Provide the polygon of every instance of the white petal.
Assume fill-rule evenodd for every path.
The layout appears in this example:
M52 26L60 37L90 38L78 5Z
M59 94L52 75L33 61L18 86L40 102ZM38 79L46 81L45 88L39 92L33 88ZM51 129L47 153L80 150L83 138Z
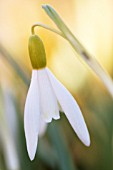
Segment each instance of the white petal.
M60 115L59 117L59 111L56 97L54 93L50 82L48 76L46 72L46 69L40 69L42 70L38 70L38 76L40 97L41 113L43 120L45 120L45 122L51 122L52 120L52 118L57 119L59 119Z
M88 131L83 117L80 109L78 105L75 100L65 87L60 83L50 71L49 69L46 69L50 79L52 85L55 93L60 104L68 119L74 130L83 143L87 146L91 145L90 144L90 139Z
M39 135L40 137L44 135L47 127L47 123L43 120L41 119L43 118L40 118L40 122Z
M38 139L39 123L40 118L39 101L39 92L38 85L37 72L38 71L34 70L32 72L32 77L30 86L26 100L25 106L24 119L24 124L26 140L28 153L31 160L33 160L36 152L37 145Z
M57 101L60 113L61 112L63 112L62 108L59 102Z

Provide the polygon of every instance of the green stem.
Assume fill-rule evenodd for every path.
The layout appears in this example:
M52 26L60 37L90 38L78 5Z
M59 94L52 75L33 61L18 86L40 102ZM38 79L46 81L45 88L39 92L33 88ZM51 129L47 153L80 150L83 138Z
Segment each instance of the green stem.
M34 32L35 27L37 27L38 26L46 29L59 35L63 37L64 38L66 37L60 32L55 29L48 26L44 24L40 23L36 22L38 23L36 23L33 25L32 25L31 29L31 33L34 34L35 34L35 30Z
M59 29L62 32L58 35L60 35L68 41L74 49L79 55L80 59L84 60L87 65L93 70L103 83L109 92L112 97L113 97L113 82L111 78L108 74L99 63L96 59L97 58L92 57L84 47L73 34L69 29L65 23L63 21L55 10L49 5L43 5L42 7L50 18L51 18L56 25ZM54 32L52 29L50 30Z

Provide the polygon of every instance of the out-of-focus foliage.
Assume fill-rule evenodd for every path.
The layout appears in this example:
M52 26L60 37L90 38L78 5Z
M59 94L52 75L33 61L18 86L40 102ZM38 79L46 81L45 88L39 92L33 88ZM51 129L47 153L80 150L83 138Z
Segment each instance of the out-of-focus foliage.
M113 141L112 143L113 129L113 100L109 95L106 89L97 77L85 66L78 61L74 56L72 48L61 38L52 33L42 29L37 29L37 32L43 40L46 50L48 61L48 65L56 75L70 91L77 100L83 112L91 137L91 145L88 149L77 139L76 135L69 124L63 113L61 113L61 119L57 121L53 121L48 127L46 134L41 138L40 138L36 157L33 162L30 161L27 154L25 140L23 125L23 120L24 104L30 80L31 68L27 48L31 25L38 21L44 23L54 26L52 22L47 18L40 6L44 3L48 3L54 6L61 15L71 30L80 40L93 56L94 54L113 79L113 2L110 0L91 1L85 0L62 0L58 1L48 0L46 2L43 0L23 0L0 0L0 44L3 44L0 47L0 170L30 170L34 169L45 170L94 170L113 170Z

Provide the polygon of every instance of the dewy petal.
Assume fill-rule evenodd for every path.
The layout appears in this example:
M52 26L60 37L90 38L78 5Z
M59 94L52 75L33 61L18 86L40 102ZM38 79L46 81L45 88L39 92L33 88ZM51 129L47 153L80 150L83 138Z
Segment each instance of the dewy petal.
M25 105L24 118L24 124L26 140L27 145L27 149L30 159L33 160L36 152L37 144L38 140L39 124L40 118L39 101L39 92L38 85L37 72L38 71L34 70L32 72L32 77L30 86L27 96Z
M51 72L49 69L46 69L48 74L53 88L59 102L68 119L74 130L83 143L87 146L91 145L90 144L90 139L88 131L83 117L80 109L78 105L75 100L65 87L59 82Z
M51 122L52 120L52 118L57 119L59 119L60 115L59 117L59 110L56 97L53 91L50 81L46 72L46 69L45 68L43 69L38 70L38 77L40 97L41 113L41 117L42 115L43 120L45 120L45 122Z

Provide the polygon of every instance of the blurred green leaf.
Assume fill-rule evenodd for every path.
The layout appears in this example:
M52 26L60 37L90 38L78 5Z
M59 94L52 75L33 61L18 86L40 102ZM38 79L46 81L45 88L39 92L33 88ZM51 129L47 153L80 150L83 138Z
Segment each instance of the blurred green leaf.
M5 58L5 59L8 63L8 64L12 65L11 66L17 74L17 75L21 76L20 77L24 82L24 83L28 85L29 83L29 78L27 74L26 75L24 71L20 66L13 58L10 54L5 48L4 46L0 44L0 49L1 57Z
M50 124L48 129L48 133L50 140L51 143L57 154L58 158L58 162L59 168L57 169L62 170L77 170L77 169L74 164L73 160L68 149L68 147L64 138L62 135L60 127L58 125L58 121L57 124L54 120L54 122Z
M38 149L37 153L38 159L43 161L44 163L45 164L52 168L53 169L55 169L56 165L57 167L58 157L52 148L48 146L47 141L46 141L42 138L43 139L39 139Z

